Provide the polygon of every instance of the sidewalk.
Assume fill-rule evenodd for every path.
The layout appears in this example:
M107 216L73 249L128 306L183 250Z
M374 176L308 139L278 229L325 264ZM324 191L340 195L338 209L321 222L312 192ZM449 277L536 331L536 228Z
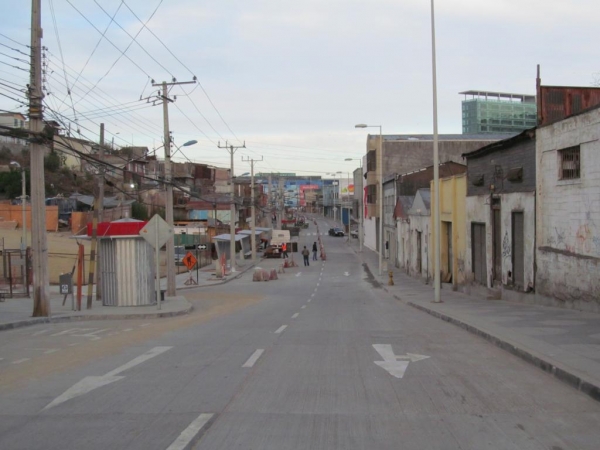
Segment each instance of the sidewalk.
M460 327L485 339L549 373L600 402L600 314L559 308L516 303L500 300L490 300L480 297L453 292L450 284L442 284L441 303L433 303L434 295L433 284L428 285L407 275L399 269L390 267L394 275L394 286L388 286L388 272L378 276L378 254L364 246L362 254L358 252L358 239L350 239L348 243L367 266L375 278L387 292L406 304Z
M72 320L134 319L146 319L172 317L190 313L193 308L190 302L182 295L167 297L161 303L160 311L156 304L152 305L126 307L104 306L101 301L96 301L93 294L92 309L86 309L87 301L87 286L83 287L81 311L73 311L72 298L70 294L63 305L64 295L59 293L59 286L53 285L50 288L50 303L51 317L31 317L33 309L33 298L9 298L4 302L0 303L0 331L10 329L42 323L61 322ZM191 277L198 284L186 284L190 278L190 273L181 273L176 276L176 290L182 291L187 289L217 285L226 283L239 277L255 265L251 260L240 261L235 272L219 279L214 276L214 270L208 269L191 272ZM166 289L166 278L161 278L161 289Z

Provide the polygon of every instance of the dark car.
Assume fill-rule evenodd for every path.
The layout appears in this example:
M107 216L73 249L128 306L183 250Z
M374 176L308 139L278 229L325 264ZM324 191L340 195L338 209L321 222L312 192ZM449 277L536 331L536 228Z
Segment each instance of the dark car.
M337 228L330 228L328 234L331 236L341 236L341 237L345 236L345 234L343 230L339 228L335 227Z

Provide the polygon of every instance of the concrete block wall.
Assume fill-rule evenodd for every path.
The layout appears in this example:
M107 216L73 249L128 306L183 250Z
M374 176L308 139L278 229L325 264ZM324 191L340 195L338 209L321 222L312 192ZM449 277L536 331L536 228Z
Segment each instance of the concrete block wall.
M600 107L592 110L539 129L537 133L536 152L538 171L536 204L537 208L537 222L536 227L537 243L536 256L537 262L536 289L539 294L551 297L569 307L596 311L600 306L600 215ZM580 179L561 180L559 176L559 149L580 145Z

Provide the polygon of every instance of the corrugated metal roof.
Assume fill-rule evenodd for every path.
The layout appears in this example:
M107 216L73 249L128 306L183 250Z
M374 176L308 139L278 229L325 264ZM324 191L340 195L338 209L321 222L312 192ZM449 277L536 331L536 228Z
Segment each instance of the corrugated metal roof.
M552 86L539 86L538 99L538 126L545 126L551 124L600 105L600 88L594 87L574 87Z

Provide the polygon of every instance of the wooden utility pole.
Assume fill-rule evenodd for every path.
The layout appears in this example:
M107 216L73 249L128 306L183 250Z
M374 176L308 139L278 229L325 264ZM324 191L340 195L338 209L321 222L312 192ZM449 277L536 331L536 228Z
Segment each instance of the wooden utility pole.
M157 84L153 83L152 86L159 86L163 89L160 96L162 100L163 110L164 131L165 171L166 198L165 205L165 213L166 221L172 228L174 224L173 209L173 190L172 179L171 156L170 150L171 140L169 126L168 103L174 101L168 98L168 87L171 86L185 84L195 84L196 80L187 82L178 82L174 81L170 83L164 82ZM174 238L172 234L166 244L167 287L166 296L176 296L176 291Z
M50 317L48 265L48 252L46 236L45 193L44 160L44 147L40 137L44 127L43 118L43 96L41 80L41 40L42 36L41 19L41 0L32 0L31 45L31 74L28 94L29 98L29 109L31 192L31 204L33 268L33 317Z
M255 195L254 172L254 162L264 161L262 155L260 160L257 160L248 158L246 159L242 158L242 161L250 162L251 166L251 232L252 260L255 261L256 259L256 236L255 231L256 227L255 206Z
M230 154L230 178L231 190L230 219L230 271L235 273L235 216L236 210L235 203L234 172L234 154L237 149L242 148L246 148L245 143L241 146L228 145L226 141L225 147L221 147L219 141L218 146L220 148L226 148Z

